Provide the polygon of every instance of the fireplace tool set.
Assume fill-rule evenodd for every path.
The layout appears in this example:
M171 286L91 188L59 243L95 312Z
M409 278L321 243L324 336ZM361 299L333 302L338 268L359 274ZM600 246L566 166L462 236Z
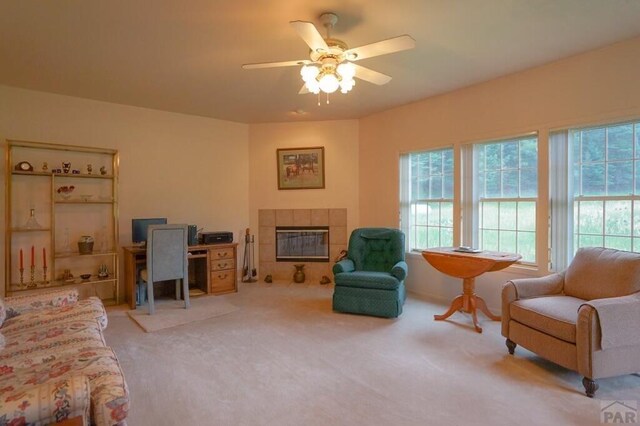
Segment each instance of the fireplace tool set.
M247 227L245 235L245 245L244 252L243 269L242 282L256 282L257 271L255 265L254 239L254 235L250 234L250 229Z

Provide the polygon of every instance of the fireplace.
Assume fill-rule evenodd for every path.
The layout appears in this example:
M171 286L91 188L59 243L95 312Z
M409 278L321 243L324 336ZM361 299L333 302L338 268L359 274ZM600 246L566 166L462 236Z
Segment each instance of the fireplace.
M258 245L256 255L259 262L258 273L262 280L268 276L275 282L291 282L295 269L294 264L305 264L306 282L319 284L324 276L333 277L332 271L333 261L342 251L347 249L347 208L319 208L317 209L258 209ZM328 244L329 261L318 261L317 257L311 260L298 261L289 259L276 261L276 227L280 230L300 230L309 229L316 231L319 227L324 230L329 229Z
M276 238L276 262L329 262L329 226L279 226L275 228Z

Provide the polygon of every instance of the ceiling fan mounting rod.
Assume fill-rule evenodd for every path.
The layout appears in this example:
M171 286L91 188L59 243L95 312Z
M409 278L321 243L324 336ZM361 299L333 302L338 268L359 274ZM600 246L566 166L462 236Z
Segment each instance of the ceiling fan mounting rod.
M338 20L338 16L335 13L329 12L325 13L324 13L320 16L320 20L322 24L326 30L327 36L326 38L329 39L331 38L331 31L333 27L334 27Z

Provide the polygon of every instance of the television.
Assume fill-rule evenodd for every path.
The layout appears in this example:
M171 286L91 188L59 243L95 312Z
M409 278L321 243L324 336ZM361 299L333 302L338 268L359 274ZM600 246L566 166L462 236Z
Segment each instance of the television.
M148 228L149 225L167 224L167 218L141 218L137 219L132 219L132 242L135 244L139 244L146 245Z

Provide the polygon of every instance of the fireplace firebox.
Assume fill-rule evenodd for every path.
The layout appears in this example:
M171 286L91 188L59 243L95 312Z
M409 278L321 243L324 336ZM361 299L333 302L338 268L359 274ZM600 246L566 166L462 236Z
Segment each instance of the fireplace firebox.
M276 261L279 262L329 262L329 227L325 226L282 226L276 228Z

